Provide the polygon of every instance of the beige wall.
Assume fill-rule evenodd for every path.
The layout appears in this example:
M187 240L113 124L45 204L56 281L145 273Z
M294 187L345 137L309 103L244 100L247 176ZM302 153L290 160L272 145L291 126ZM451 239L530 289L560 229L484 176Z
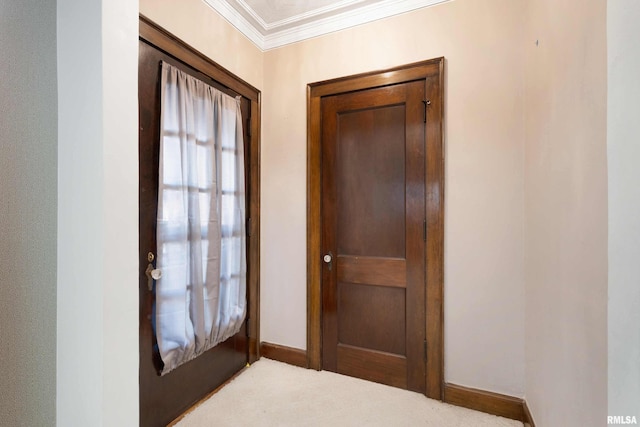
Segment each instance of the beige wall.
M263 85L263 52L202 0L139 0L140 14L144 15L230 71L260 90Z
M56 33L56 0L28 0L19 2L3 1L0 5L0 113L0 386L0 424L10 426L50 426L55 419L56 403L56 264L57 154Z
M640 258L640 170L638 163L640 156L640 144L638 140L640 133L640 79L640 49L637 44L640 39L640 3L636 0L613 0L607 2L608 72L608 146L609 246L608 365L609 415L632 416L640 419L640 334L638 330L640 323L640 270L637 265Z
M525 86L525 217L526 343L526 398L539 426L601 426L606 424L607 403L607 104L606 0L575 0L559 2L555 0L529 0L527 5Z
M308 83L444 56L446 60L445 129L446 138L445 301L446 381L521 396L524 390L523 171L523 113L522 48L523 2L510 0L458 0L452 2L387 19L266 52L264 58L263 125L261 326L262 340L300 348L306 348L306 87Z

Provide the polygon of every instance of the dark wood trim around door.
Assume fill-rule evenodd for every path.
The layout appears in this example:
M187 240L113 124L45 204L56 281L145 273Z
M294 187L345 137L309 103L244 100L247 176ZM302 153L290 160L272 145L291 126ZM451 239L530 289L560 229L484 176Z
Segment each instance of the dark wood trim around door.
M140 38L157 47L213 79L243 96L253 101L257 101L260 96L260 91L210 59L205 55L170 33L143 15L139 16L139 32Z
M145 41L241 95L250 101L250 121L249 125L251 142L249 155L251 168L248 186L249 200L247 245L248 249L248 276L247 291L248 307L247 320L249 347L248 361L253 364L260 356L259 336L260 326L259 320L260 292L259 278L260 274L260 166L260 134L261 94L259 90L214 62L204 55L142 15L140 15L139 26L139 38Z
M307 88L307 198L307 305L308 314L307 325L307 355L309 368L320 370L322 366L322 344L321 235L322 228L321 217L321 146L321 98L326 96L414 81L425 81L426 99L431 101L426 110L427 129L426 136L426 185L427 191L426 220L427 239L426 264L426 319L427 357L426 395L431 398L443 400L444 347L443 339L444 192L443 107L443 86L444 57L396 68L310 84Z

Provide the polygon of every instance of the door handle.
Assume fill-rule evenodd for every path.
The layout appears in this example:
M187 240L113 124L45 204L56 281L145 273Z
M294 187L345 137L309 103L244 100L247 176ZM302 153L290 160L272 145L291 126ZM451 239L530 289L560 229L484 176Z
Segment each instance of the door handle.
M148 287L149 291L153 291L153 284L154 280L158 280L162 277L162 273L160 269L154 269L152 264L150 263L149 263L146 270L145 269L145 273L148 279Z
M331 271L332 267L332 261L333 257L331 252L328 253L323 256L323 260L328 266L329 271Z
M148 280L148 287L149 291L153 291L153 281L162 278L162 273L160 269L155 269L152 263L154 261L155 257L153 253L149 251L147 258L149 263L145 271L145 275L147 276Z

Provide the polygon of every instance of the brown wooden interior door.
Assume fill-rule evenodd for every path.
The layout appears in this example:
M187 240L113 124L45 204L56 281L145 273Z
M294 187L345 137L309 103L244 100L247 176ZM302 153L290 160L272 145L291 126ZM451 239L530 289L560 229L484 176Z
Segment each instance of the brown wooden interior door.
M425 393L425 355L426 330L425 313L425 189L425 80L384 87L325 97L322 101L322 249L325 256L322 274L322 361L323 369Z
M156 252L156 230L159 148L160 93L159 89L160 61L165 61L233 96L237 94L142 40L139 43L139 187L140 278L139 289L140 313L139 355L140 407L140 426L165 426L244 367L248 359L248 342L245 322L238 334L164 376L158 374L162 362L157 349L152 323L153 315L154 293L148 290L148 282L145 273L148 252ZM242 97L242 112L244 120L248 120L250 102ZM245 125L245 152L249 153L249 136ZM248 175L251 169L246 155L247 182L252 182ZM248 187L246 200L251 200ZM249 239L247 239L247 251L249 251ZM248 280L251 272L248 268Z

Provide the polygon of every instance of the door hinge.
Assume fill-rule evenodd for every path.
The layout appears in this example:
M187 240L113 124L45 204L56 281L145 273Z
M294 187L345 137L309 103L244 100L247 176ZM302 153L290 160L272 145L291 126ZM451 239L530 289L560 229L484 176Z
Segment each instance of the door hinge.
M427 225L426 220L427 219L423 220L423 241L425 241L426 243L427 231Z
M424 340L424 360L426 363L427 359L427 340Z
M431 101L429 100L423 100L424 110L424 123L427 123L427 106L431 104Z
M252 219L250 218L248 218L246 224L246 235L249 237L251 237L252 233L251 231L252 229Z

